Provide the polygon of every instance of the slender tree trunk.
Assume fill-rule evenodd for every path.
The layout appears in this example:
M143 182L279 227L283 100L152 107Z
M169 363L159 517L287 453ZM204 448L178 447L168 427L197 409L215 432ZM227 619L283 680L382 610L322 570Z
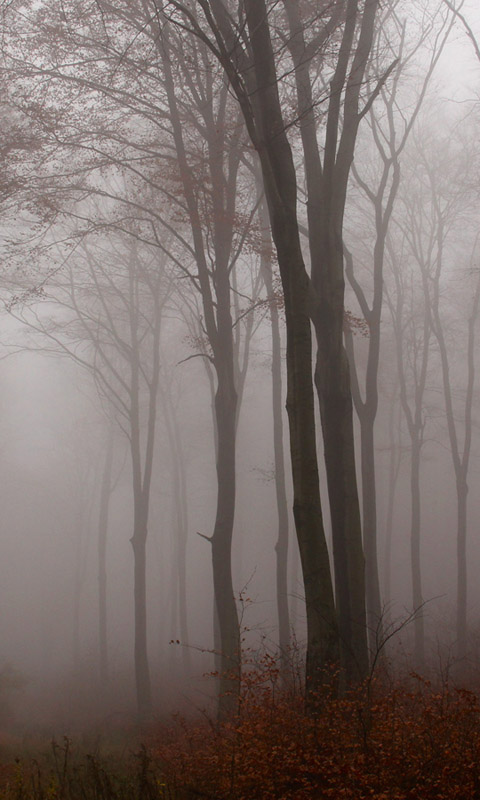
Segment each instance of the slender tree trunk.
M395 441L394 432L395 410L395 403L392 397L389 418L389 430L390 444L388 474L387 507L385 529L385 566L384 570L385 578L384 595L387 606L392 602L391 574L392 564L393 522L396 487L400 468L401 458L401 430L400 421L398 421L398 428L399 434L398 445ZM399 415L401 412L401 407L399 406Z
M282 662L290 644L290 625L288 595L288 557L289 535L288 508L286 490L284 447L283 435L281 338L278 306L273 287L271 243L268 221L268 208L262 203L260 214L262 229L262 253L261 264L269 305L272 341L272 357L271 362L272 388L273 438L276 499L278 520L278 535L275 547L276 557L276 592L279 635L279 648Z
M339 625L341 661L348 682L363 678L368 673L368 654L366 632L365 599L365 572L353 440L352 402L348 374L348 360L343 346L339 350L331 345L332 339L323 330L316 336L319 345L315 380L319 397L324 441L328 491L332 522L335 580Z
M152 698L147 643L146 544L147 540L151 483L152 478L160 365L161 300L158 293L155 294L155 314L152 328L151 359L151 374L148 383L148 409L146 417L145 445L142 459L140 412L140 377L142 370L138 324L139 309L137 288L135 279L138 266L135 249L133 251L129 276L130 284L130 297L129 316L131 343L130 365L131 369L130 384L130 445L132 465L134 512L134 528L131 540L134 556L134 605L135 635L134 654L138 717L140 722L146 721L151 712Z
M74 671L78 672L80 668L80 615L81 593L82 584L79 578L78 568L77 568L74 581L73 611L72 630L72 642L73 664Z
M145 504L142 496L135 499L135 514L134 533L131 541L134 554L134 614L135 632L134 653L137 705L139 721L143 722L147 719L151 711L151 682L148 658L147 643L147 608L146 585L146 551L147 531L145 513Z
M164 391L160 387L160 395L162 400L172 463L173 495L173 524L174 546L177 582L174 593L178 601L178 610L176 601L172 606L172 638L179 638L176 631L177 617L182 648L182 661L187 674L191 669L191 660L189 646L187 600L187 583L186 578L187 556L188 518L186 471L182 443L182 439L177 420L174 404L168 390Z
M375 419L369 415L361 425L361 449L363 524L366 571L366 594L368 630L371 651L375 653L382 638L382 611L380 593L378 566L377 523L376 480L374 441L374 429Z
M362 679L368 672L368 655L365 606L365 566L356 475L349 366L343 343L344 309L343 219L348 179L359 123L359 93L372 43L378 0L366 0L362 10L354 0L345 2L345 20L339 49L331 82L322 162L316 132L316 119L304 31L296 3L284 2L291 34L289 45L295 65L295 74L308 198L307 207L309 244L316 301L311 310L317 343L315 381L320 407L331 518L341 660L347 681ZM340 20L341 7L334 7L330 24L334 27ZM343 110L343 125L339 124ZM359 39L354 43L357 29Z
M276 557L276 588L279 631L279 646L281 655L286 653L290 644L290 626L288 596L288 565L289 531L285 476L283 439L282 400L281 357L280 348L280 335L278 321L278 309L271 310L272 337L272 386L275 484L278 520L278 535L275 547Z
M457 490L457 611L457 654L459 658L465 658L467 651L467 552L466 548L467 536L467 509L468 487L465 476L457 476L456 486Z
M217 364L218 384L215 399L218 443L217 458L217 477L218 487L216 516L213 534L211 538L214 590L221 645L220 663L221 667L219 686L219 717L224 718L237 710L240 670L240 636L238 615L234 596L231 561L231 548L233 532L235 501L235 424L237 399L231 371L222 372Z
M480 303L480 276L478 277L474 292L472 308L468 321L467 336L467 383L463 415L464 431L463 447L460 448L456 417L454 409L448 353L440 311L440 281L442 270L445 226L437 195L434 191L435 208L438 222L438 247L437 262L432 303L434 330L439 347L441 359L447 422L452 458L456 479L457 501L457 656L461 659L465 658L467 651L467 520L468 473L472 438L472 409L475 379L475 329ZM432 191L436 188L433 173L430 172ZM475 242L474 254L476 249L477 242Z
M306 271L300 244L296 207L296 179L291 150L286 135L280 108L273 55L264 0L246 0L245 6L254 64L259 116L258 120L260 139L257 146L260 158L273 238L277 251L285 302L287 330L287 410L289 422L294 501L293 509L303 575L307 618L307 702L312 704L325 678L325 668L338 658L338 636L329 561L324 531L319 488L312 375L312 347L310 323L310 284Z
M233 588L231 554L235 507L236 425L238 400L235 379L234 347L232 326L230 277L237 174L240 162L239 150L231 147L227 165L225 161L225 117L216 118L212 106L199 108L208 132L207 162L212 185L211 198L213 209L212 219L214 229L212 239L215 264L213 280L211 274L210 253L203 237L203 209L198 199L193 170L190 166L184 141L182 123L176 99L166 30L158 38L165 71L165 82L171 118L172 129L191 229L204 315L204 325L213 354L213 361L217 382L215 394L215 429L217 440L216 464L217 468L217 508L213 533L211 537L214 591L220 638L219 717L224 718L237 709L241 660L239 623ZM220 107L225 114L228 91L224 86Z
M108 433L104 468L101 485L98 536L98 592L99 614L99 670L100 686L102 693L106 690L108 683L108 655L107 632L107 580L106 557L108 527L109 505L112 486L113 446L113 429L111 426Z
M421 573L421 555L420 546L421 542L420 527L420 506L421 502L420 477L420 457L421 449L418 442L412 441L411 470L411 555L413 608L415 613L414 628L414 635L415 639L414 646L416 669L423 669L425 662L425 641L424 636L423 601Z
M420 467L425 425L423 400L426 384L432 327L425 276L422 271L424 311L421 326L416 317L414 324L412 317L408 318L405 313L405 277L395 257L395 253L391 249L392 263L397 295L395 306L389 301L394 324L401 406L407 423L411 445L410 486L411 494L411 528L410 533L413 611L414 615L414 656L417 669L424 669L425 655L422 581L421 566L421 510ZM413 385L413 402L409 403L407 389L407 365L410 365L411 377ZM407 356L407 343L404 336L409 322L411 327L410 352Z
M330 229L324 220L323 241L323 269L318 265L312 277L320 299L313 317L318 348L315 372L315 383L319 400L332 530L336 593L339 625L341 664L348 682L362 679L368 672L368 655L365 601L365 567L355 461L353 423L353 408L348 357L343 343L344 315L344 286L341 230L336 230L337 220Z

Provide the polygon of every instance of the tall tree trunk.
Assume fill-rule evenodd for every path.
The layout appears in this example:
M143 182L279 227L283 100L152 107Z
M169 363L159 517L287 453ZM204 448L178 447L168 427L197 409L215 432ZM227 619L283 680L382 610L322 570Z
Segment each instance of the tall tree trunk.
M316 301L311 311L317 342L315 381L320 407L331 518L341 659L347 681L364 678L368 671L368 655L365 606L365 568L356 474L349 365L343 344L344 308L343 221L348 180L359 123L359 93L372 43L378 0L367 0L361 11L356 0L347 0L342 36L331 82L322 164L316 131L317 126L304 30L297 4L289 0L284 0L291 36L289 44L294 63L308 200L307 204L309 244ZM342 6L338 5L320 37L326 37L329 30L340 22ZM343 126L339 123L343 110Z
M411 529L410 533L413 611L414 615L414 655L417 668L422 669L424 665L425 651L420 538L421 538L421 511L420 466L426 421L425 416L424 401L432 331L428 295L424 271L420 263L423 287L423 315L420 325L417 317L413 315L413 305L410 318L405 313L405 289L406 277L403 270L397 260L394 249L390 248L393 272L396 288L396 300L394 305L389 297L389 304L394 325L401 407L407 423L411 446L410 483L411 497ZM413 399L409 402L407 387L408 364L413 386ZM410 325L410 340L406 342L406 333ZM411 352L406 352L408 344Z
M273 286L271 242L268 221L268 209L263 202L260 208L260 217L262 228L262 243L261 266L269 303L272 343L271 369L272 375L272 392L273 438L275 483L278 523L278 533L275 547L276 559L276 591L280 656L285 667L285 656L290 644L290 625L288 595L288 559L289 529L286 487L283 432L282 389L282 373L281 340L278 305Z
M140 722L146 721L151 712L152 702L151 683L148 658L147 637L146 547L148 527L151 483L152 479L160 366L160 343L162 302L159 296L159 285L154 296L155 310L152 327L152 337L150 358L151 374L147 382L148 390L148 407L146 418L145 442L142 455L141 417L140 406L140 379L143 369L140 357L138 290L136 283L136 272L139 267L135 248L133 248L129 276L130 303L129 308L129 319L131 343L130 364L131 371L130 382L130 407L129 411L130 431L130 446L132 465L134 511L134 526L131 540L134 556L134 607L135 635L134 654L138 717Z
M315 236L322 239L314 248L322 252L322 260L318 259L312 271L312 279L319 298L313 317L317 343L317 356L315 372L315 381L319 402L324 444L324 452L331 519L337 605L339 625L341 663L347 682L360 680L367 675L369 666L366 623L365 592L365 568L354 449L353 408L348 357L343 342L344 320L344 287L342 234L338 219L331 220L327 215Z
M186 674L190 672L191 664L188 629L186 565L187 558L188 515L186 476L182 439L177 419L175 407L168 389L164 390L160 386L160 396L162 401L172 464L173 498L173 519L174 553L176 568L176 584L173 595L178 599L178 609L177 602L172 603L172 639L178 639L178 632L176 626L178 620L179 632L182 645L182 659Z
M235 427L237 398L231 370L221 371L217 363L218 384L215 399L218 444L217 457L217 477L218 487L216 516L213 534L211 538L214 590L221 645L220 663L221 667L219 686L219 717L224 718L237 710L237 700L239 689L240 665L240 638L239 623L233 587L231 556L235 503Z
M389 436L390 440L389 449L388 479L387 490L387 503L385 529L385 558L384 573L385 577L384 594L386 604L388 609L392 601L391 573L392 565L393 523L396 488L402 456L401 449L402 444L401 439L401 429L400 420L398 420L398 442L395 442L395 414L396 406L394 396L390 401L389 424ZM399 415L401 412L401 407L399 404L398 409Z
M468 487L465 476L458 475L456 483L457 495L457 654L460 659L465 658L467 651L467 552L466 548L467 534L467 509Z
M144 498L140 496L135 499L135 514L134 533L131 541L134 554L134 615L135 631L134 652L137 707L139 720L143 722L147 719L151 711L151 682L148 658L147 641L147 608L146 585L146 549L147 533Z
M312 703L325 678L325 668L338 659L338 635L329 562L322 517L316 447L310 318L311 289L301 250L296 209L296 177L291 150L286 135L280 107L272 47L268 27L268 18L264 0L246 0L245 6L255 72L259 140L254 142L259 152L273 238L277 252L284 295L287 327L287 410L289 421L294 503L293 509L304 583L307 620L307 702Z
M366 576L367 626L371 652L375 653L382 640L382 609L380 592L378 564L377 525L376 472L375 467L374 432L375 418L369 414L361 424L361 446L362 490L364 545L365 554Z
M463 447L460 447L450 374L450 366L440 308L440 288L445 240L445 224L438 196L434 171L429 171L438 229L437 238L438 243L437 264L431 301L434 331L440 352L447 422L452 460L456 478L457 504L457 655L459 659L464 659L467 653L467 509L468 484L467 479L469 466L472 436L472 411L475 377L475 330L480 304L480 274L477 280L474 292L471 312L468 319L467 334L467 383L463 413L464 433ZM471 259L472 267L478 239L477 237Z
M290 626L288 596L288 564L289 530L285 475L283 436L281 360L280 335L278 320L278 312L274 299L271 311L272 343L272 391L275 485L278 520L278 533L275 547L276 557L276 588L280 654L284 656L290 645Z
M214 406L217 443L216 463L217 469L217 504L214 528L211 537L214 591L220 638L219 717L224 718L237 709L241 660L239 623L233 588L231 556L235 506L236 426L238 400L235 378L234 348L231 310L230 259L232 254L233 226L235 215L236 181L240 160L240 149L230 148L227 169L224 158L226 148L225 135L226 123L224 115L227 107L228 89L224 86L219 108L220 119L216 119L213 105L200 104L198 114L205 112L204 121L208 134L207 162L212 185L211 191L213 232L212 241L215 265L213 279L210 263L211 254L203 238L203 209L198 200L194 171L190 166L184 141L182 123L176 98L169 51L167 30L162 30L158 40L165 72L165 83L171 119L172 129L192 235L198 278L195 282L201 293L204 316L203 322L213 354L212 359L217 381Z
M348 682L363 678L368 673L368 654L366 632L365 597L365 574L353 439L352 399L350 389L347 356L342 344L339 351L332 342L335 337L330 337L317 319L317 341L319 345L315 381L319 397L325 453L325 459L332 528L335 576L335 587L337 602L342 665Z
M106 557L109 509L109 505L112 488L113 442L113 429L110 425L106 448L105 461L101 484L97 551L98 555L98 598L99 620L99 675L101 692L105 693L108 683L108 655L107 632L107 580Z
M425 640L424 635L423 600L421 574L420 527L420 505L421 501L420 478L420 462L421 444L412 440L411 471L411 552L412 586L413 608L415 613L414 626L414 640L415 663L417 669L423 669L425 662Z

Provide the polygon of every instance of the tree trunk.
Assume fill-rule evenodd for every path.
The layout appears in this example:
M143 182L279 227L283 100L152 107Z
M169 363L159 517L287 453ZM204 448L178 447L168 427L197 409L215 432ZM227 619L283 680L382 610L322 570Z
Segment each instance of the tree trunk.
M457 476L456 489L457 487L457 655L459 659L464 659L467 652L467 562L466 551L467 529L467 509L468 487L466 480L464 476Z
M106 552L108 528L109 504L112 487L113 443L113 430L110 426L107 443L104 468L101 485L98 536L98 592L99 614L99 668L100 688L103 694L106 690L108 682L108 656L107 633L107 585Z
M172 621L171 634L173 639L177 639L179 633L182 646L182 660L186 675L191 672L191 660L189 646L187 602L187 583L186 578L187 558L188 514L186 472L182 439L172 398L168 390L163 390L160 386L160 396L162 401L169 443L172 466L173 500L173 517L174 555L177 575L177 579L174 591L174 597L178 599L178 608L176 601L172 603ZM177 616L179 629L176 630Z
M281 112L273 55L264 0L246 0L245 7L254 64L259 140L256 144L260 158L273 238L277 251L285 302L287 333L287 410L289 422L294 501L293 509L304 583L307 620L307 662L306 667L307 703L314 705L316 695L325 678L325 669L338 658L338 636L329 561L324 532L320 497L315 428L310 317L310 284L306 271L300 244L296 207L296 178L292 155Z
M278 520L278 535L275 547L276 557L276 587L280 654L283 661L290 644L290 626L288 596L288 558L289 536L288 511L286 493L283 436L281 360L280 345L280 335L278 321L278 310L271 308L272 339L272 390L275 484Z
M362 679L368 672L368 657L365 608L365 571L354 452L352 404L349 380L348 360L343 345L335 347L333 331L329 336L324 320L316 319L317 341L319 345L315 375L315 381L319 397L325 453L325 459L332 528L335 575L335 587L338 612L341 661L348 682Z
M420 482L420 446L418 442L412 441L411 472L411 552L413 609L415 614L414 627L414 646L415 664L417 669L423 669L425 662L425 646L424 635L423 602L421 574L420 531L420 505L421 501Z
M290 625L288 595L288 562L289 528L286 489L283 431L282 392L282 374L281 339L277 299L274 294L272 274L271 240L268 224L268 210L263 202L259 212L262 228L262 246L261 267L269 302L272 342L272 356L271 360L272 386L273 437L275 485L278 521L278 535L275 547L276 559L276 592L279 634L280 659L285 667L285 656L290 644Z
M382 610L380 593L378 565L377 530L376 473L375 468L374 431L375 417L365 414L365 420L361 420L361 462L364 546L366 571L365 577L366 589L367 623L370 651L375 655L382 640Z
M331 517L341 661L347 681L362 679L368 672L368 655L365 607L365 571L354 450L352 407L349 367L343 344L344 309L343 218L348 180L359 123L359 93L372 43L375 18L378 6L377 0L367 0L361 12L355 0L345 2L345 19L341 41L331 81L322 164L316 130L317 126L304 30L296 2L284 2L290 26L290 48L294 62L307 191L308 232L313 286L317 297L310 311L317 339L315 383L319 399ZM329 25L336 26L340 21L341 5L333 8ZM343 125L339 124L343 110ZM358 39L354 44L358 27Z
M221 646L219 686L219 717L224 719L237 710L240 672L240 636L238 615L234 596L231 561L231 550L233 531L235 503L235 426L237 398L231 370L222 371L217 363L218 384L215 399L215 405L218 443L217 456L217 477L218 487L216 516L213 534L211 538L214 591Z
M385 560L384 573L385 577L384 594L386 604L388 609L392 601L391 575L392 561L393 520L396 489L401 460L401 430L400 419L398 422L398 444L395 440L394 432L395 414L395 401L392 396L390 403L389 424L390 450L389 454L388 477L388 488L385 530ZM401 413L401 406L398 406L399 413Z
M353 408L348 357L343 343L344 305L343 246L338 220L329 228L328 220L323 220L323 228L317 235L322 237L323 262L317 261L312 277L319 298L313 317L318 348L315 375L315 381L319 402L324 444L324 452L331 519L341 663L347 682L362 680L368 673L368 655L365 601L365 568L355 462L353 425Z
M151 683L147 647L147 612L146 589L146 550L147 530L143 497L135 499L135 518L134 533L131 541L134 554L134 610L135 632L134 655L137 704L139 722L145 722L148 718L151 711Z

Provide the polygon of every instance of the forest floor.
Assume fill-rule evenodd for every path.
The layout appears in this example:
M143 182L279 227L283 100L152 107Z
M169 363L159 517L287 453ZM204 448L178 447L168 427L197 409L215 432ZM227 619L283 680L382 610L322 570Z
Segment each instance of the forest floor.
M320 698L316 715L305 714L299 688L283 680L274 660L244 672L238 717L220 725L207 718L176 718L168 724L151 724L148 728L112 737L89 748L87 740L62 740L14 754L11 746L0 746L0 800L188 800L193 797L215 800L307 800L329 798L392 800L480 800L480 693L443 680L431 682L413 672L402 679L376 678L339 699L328 692Z

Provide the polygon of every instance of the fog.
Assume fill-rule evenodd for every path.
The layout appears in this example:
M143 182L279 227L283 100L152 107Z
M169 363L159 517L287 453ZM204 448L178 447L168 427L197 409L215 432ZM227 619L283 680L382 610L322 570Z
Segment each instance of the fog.
M267 172L232 89L213 56L178 23L181 11L163 8L163 39L128 14L121 3L106 14L106 29L83 2L77 29L68 28L77 13L74 2L61 12L54 0L21 9L3 20L2 100L7 116L2 250L4 265L0 346L0 413L2 529L0 551L0 729L14 736L102 729L144 718L215 707L219 674L232 659L232 618L237 618L245 663L263 651L291 656L303 660L309 629L293 506L301 493L290 465L301 460L287 418L289 301L279 243L270 233ZM345 268L344 335L352 388L356 474L367 564L366 623L370 662L384 648L393 669L432 672L448 667L478 679L480 667L480 491L479 135L480 17L475 2L465 2L456 18L448 2L393 3L379 20L360 96L362 105L372 100L359 125L341 228ZM302 119L287 75L296 53L278 45L279 94L298 187L296 210L302 258L315 286L315 253L308 216L311 187L301 137ZM319 390L314 409L322 512L335 597L342 624L336 524L330 517L328 395ZM316 140L322 160L328 153L327 120L336 40L316 61L312 84ZM317 393L316 353L323 349L319 320L310 315L313 346L308 378ZM281 492L287 494L288 556L278 544ZM288 604L287 634L279 632L279 596ZM372 546L376 553L380 606L372 588ZM231 560L234 603L227 620L228 571ZM272 394L281 379L281 418L272 408ZM368 461L368 421L373 425L374 473ZM373 512L366 515L368 474L373 474ZM461 529L461 493L466 486L466 528ZM280 489L279 441L283 444L284 484ZM78 55L78 77L68 59L73 47ZM279 358L275 364L275 324L279 325ZM234 516L231 554L228 535L229 514ZM287 26L287 16L279 9L277 26ZM372 353L378 335L378 376ZM339 138L348 106L340 112ZM348 657L338 656L348 676ZM141 566L145 546L145 589Z

